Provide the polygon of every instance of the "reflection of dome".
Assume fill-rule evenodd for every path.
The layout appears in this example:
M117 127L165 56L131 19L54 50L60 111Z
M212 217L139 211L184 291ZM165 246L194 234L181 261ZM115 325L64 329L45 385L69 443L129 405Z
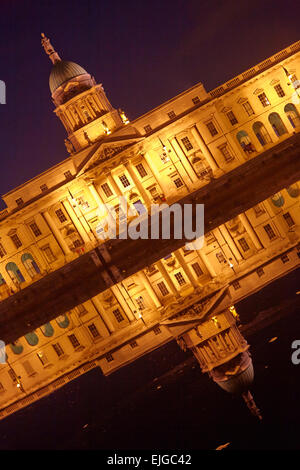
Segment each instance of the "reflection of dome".
M52 93L60 86L67 81L71 79L80 75L87 74L87 72L79 65L73 62L59 60L54 64L50 74L49 80L49 84L51 92Z
M248 351L243 352L228 362L220 366L213 369L210 373L212 378L221 388L230 393L243 393L248 390L250 386L253 381L254 376L254 372L251 357Z
M254 372L252 362L245 370L238 374L231 377L227 380L223 381L218 381L216 382L221 388L230 393L237 394L243 393L248 390L253 381L254 377Z

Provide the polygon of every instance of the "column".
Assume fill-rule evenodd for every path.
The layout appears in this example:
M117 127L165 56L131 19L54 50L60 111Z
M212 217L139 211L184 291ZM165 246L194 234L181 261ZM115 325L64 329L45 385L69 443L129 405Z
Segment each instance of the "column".
M87 233L83 227L74 210L74 209L68 200L67 198L66 200L62 201L62 203L66 211L77 230L79 234L84 242L85 243L89 243L90 239Z
M221 225L218 227L225 241L228 245L231 251L235 257L237 261L239 261L243 260L243 258L235 244L231 236L228 231L227 227L225 225Z
M163 193L166 195L168 191L167 188L168 187L164 187L163 180L159 172L155 167L152 162L151 157L152 156L147 153L145 153L144 156L145 160L149 167L156 181L156 182L160 188L162 193ZM154 153L156 152L152 151L154 155Z
M198 183L199 179L191 165L191 164L183 151L180 146L176 138L175 137L171 139L171 144L173 148L184 168L192 183Z
M118 302L121 306L129 320L131 322L135 320L137 320L136 319L131 310L128 304L121 291L120 292L120 287L116 284L110 288Z
M242 149L240 145L238 143L237 139L229 133L227 133L226 136L228 142L232 148L234 155L236 158L240 163L244 163L248 159L245 153Z
M105 207L106 205L102 199L97 191L93 182L89 182L88 185L88 187L92 195L98 206L98 208ZM112 216L110 212L106 208L106 215L108 218L108 222L114 225L115 225L115 221ZM100 215L103 216L103 214Z
M157 308L161 307L162 305L153 288L146 275L143 270L137 273L140 280L143 286L144 286L148 293L150 297L154 303Z
M212 265L208 259L205 253L201 250L197 250L199 256L209 273L212 278L216 277L217 275Z
M246 214L243 213L239 215L239 218L245 228L256 248L258 250L262 249L263 247L258 237L250 223L246 215Z
M195 126L191 128L191 132L199 147L212 170L212 171L216 171L219 168L214 158L204 140L196 124Z
M115 181L113 176L110 171L107 175L106 173L107 180L112 187L115 192L117 196L123 196L123 194L118 185Z
M174 296L179 297L180 295L173 282L166 269L161 261L159 261L155 263L158 269L162 275L164 280L165 280L171 292L172 292Z
M193 286L195 288L199 287L199 285L198 283L192 274L189 267L185 261L184 258L181 253L180 250L178 250L174 252L174 254L180 264L183 268L186 275Z
M133 181L136 187L145 201L146 205L150 206L151 205L151 201L143 186L136 175L132 167L132 166L131 162L126 162L124 165Z
M72 252L63 238L60 232L52 218L48 212L47 211L43 213L42 214L56 239L64 254L64 255L68 255L72 254Z
M91 300L95 308L99 314L105 325L107 329L110 334L114 332L115 330L115 328L110 319L109 316L102 305L100 301L97 297L95 297L92 299Z

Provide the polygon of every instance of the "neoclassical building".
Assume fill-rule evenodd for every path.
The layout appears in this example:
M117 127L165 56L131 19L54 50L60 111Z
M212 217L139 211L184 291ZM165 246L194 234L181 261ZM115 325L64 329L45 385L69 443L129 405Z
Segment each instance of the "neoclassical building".
M119 224L126 216L119 204L120 196L125 197L132 214L139 215L141 204L146 210L153 203L173 203L267 150L300 130L300 82L300 41L290 46L208 93L201 82L130 123L123 110L114 108L108 99L102 86L81 65L61 59L48 39L42 34L42 46L52 62L49 83L54 111L66 131L66 152L60 163L4 195L3 199L7 207L0 214L0 299L11 296L102 243L101 236L107 229L107 216ZM0 414L2 418L52 392L74 378L95 367L108 374L175 338L183 348L190 347L198 359L203 371L209 372L215 381L221 380L220 369L214 374L216 365L224 365L221 349L231 350L230 360L242 356L243 371L249 371L249 362L245 355L248 347L234 325L235 310L221 310L205 319L202 329L193 323L193 332L178 332L172 316L190 308L211 313L217 295L230 296L231 304L256 291L272 280L299 266L300 250L300 183L295 183L205 235L205 245L199 250L179 249L70 311L6 346L6 363L0 364ZM107 203L113 210L104 213L102 208ZM212 327L219 329L217 336Z

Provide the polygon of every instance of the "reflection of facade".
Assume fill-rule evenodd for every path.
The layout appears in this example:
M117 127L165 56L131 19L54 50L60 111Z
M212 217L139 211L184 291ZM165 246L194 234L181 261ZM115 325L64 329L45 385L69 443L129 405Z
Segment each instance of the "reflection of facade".
M2 299L53 271L92 248L98 243L104 215L99 208L104 203L115 208L110 215L120 221L126 216L118 206L119 196L125 196L129 207L136 208L162 202L172 203L221 175L229 171L300 130L299 114L300 106L294 96L299 65L300 41L208 93L200 83L132 122L110 104L103 89L88 72L75 63L61 60L47 38L43 37L43 45L53 64L50 76L50 87L56 114L66 129L67 157L59 164L3 196L8 208L0 213L0 295ZM233 303L266 283L299 265L299 204L300 184L296 183L207 234L203 249L190 251L180 249L51 322L26 335L7 347L9 365L0 364L0 418L52 391L97 365L107 374L173 338L168 325L183 309L213 296L228 284ZM225 332L203 345L193 342L200 359L209 362L212 353L227 354L233 344L233 326L230 334ZM222 370L215 370L214 380L222 382ZM204 333L206 326L197 320L199 335ZM20 393L16 378L20 377L25 392ZM287 77L283 65L293 78Z

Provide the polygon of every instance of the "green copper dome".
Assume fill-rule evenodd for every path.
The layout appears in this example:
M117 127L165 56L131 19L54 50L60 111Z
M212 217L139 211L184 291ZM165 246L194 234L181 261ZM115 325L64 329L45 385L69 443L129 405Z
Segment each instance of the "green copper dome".
M85 70L79 65L73 62L60 60L54 64L50 74L49 80L49 84L51 92L52 93L60 86L67 81L71 79L80 75L87 74L86 70Z

